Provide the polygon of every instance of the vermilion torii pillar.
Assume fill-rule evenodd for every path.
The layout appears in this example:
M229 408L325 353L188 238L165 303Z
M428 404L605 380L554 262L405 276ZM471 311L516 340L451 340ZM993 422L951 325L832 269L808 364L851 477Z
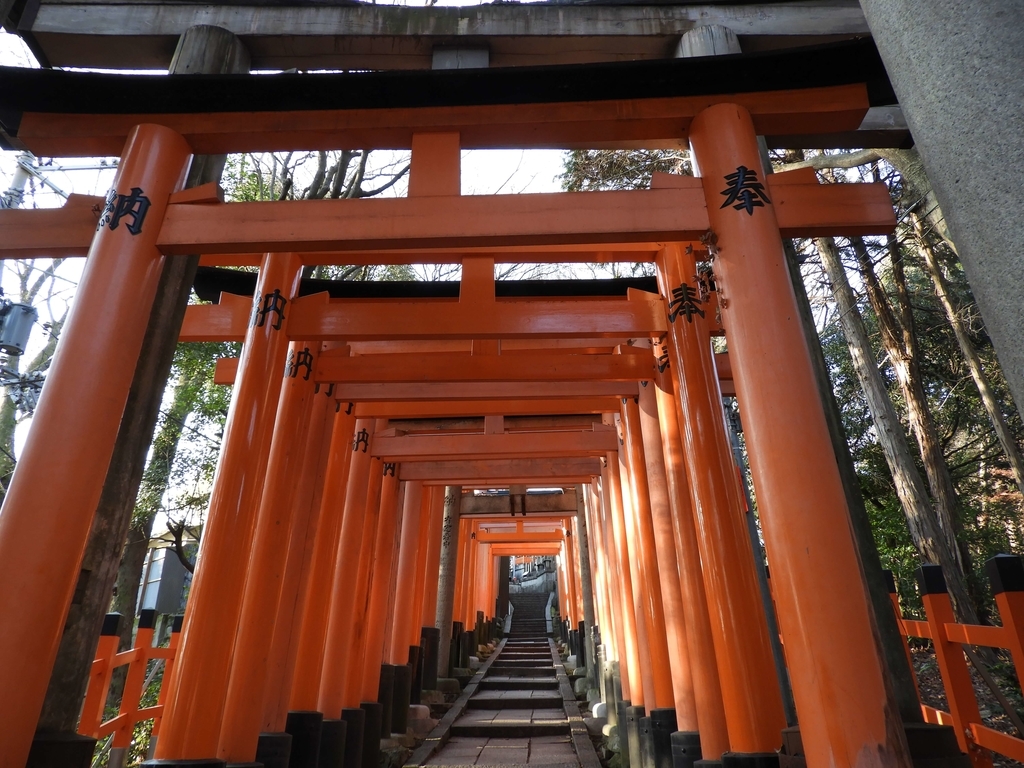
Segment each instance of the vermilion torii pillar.
M321 505L321 516L310 566L309 589L306 598L289 702L290 709L311 711L317 709L321 675L333 584L349 473L353 458L352 442L355 423L354 408L350 403L348 408L340 409L335 416L330 439L331 443L326 467Z
M364 699L363 669L362 660L365 653L368 624L369 601L372 581L375 547L380 530L381 504L383 494L384 474L383 463L378 457L372 457L369 466L366 499L360 523L361 537L358 562L354 579L345 581L345 588L351 592L355 604L351 624L346 628L350 636L349 652L345 660L344 689L347 706L360 706ZM383 428L387 421L378 420L376 424Z
M427 533L428 546L424 563L422 597L420 617L421 625L415 636L417 640L422 636L420 632L423 628L435 627L438 601L442 551L445 499L445 486L430 486L429 503L430 514Z
M395 542L401 510L404 502L395 464L384 464L379 514L365 618L365 633L360 665L362 673L361 702L377 702L381 666L384 656L385 634L388 624L388 607L395 555Z
M666 391L662 386L672 387L671 375L666 382L656 382L655 392L666 472L666 485L673 517L673 530L686 623L687 638L703 759L715 760L730 748L713 637L710 622L699 548L695 529L690 489L686 476L678 416L678 404L673 391Z
M610 576L613 595L613 605L619 618L620 644L620 679L623 699L638 704L643 704L643 691L637 642L636 623L628 550L626 545L622 519L621 481L618 466L618 456L616 452L606 454L602 476L602 506L605 517L605 541L615 567Z
M311 374L320 350L318 343L292 342L285 370L264 486L260 501L251 555L248 562L241 611L235 635L230 677L227 687L218 756L230 762L248 762L255 759L259 736L263 729L263 704L269 655L274 633L267 628L278 625L277 614L295 509L294 497L298 489L296 481L301 472L313 405L314 385ZM283 730L283 721L277 730Z
M657 553L658 575L661 581L665 630L669 645L669 661L671 669L678 730L691 732L699 730L697 718L692 670L694 664L705 663L692 655L687 637L689 630L687 625L680 578L680 572L668 492L668 482L658 418L656 384L652 380L640 388L638 408L640 430L642 435L650 495L654 545Z
M200 563L193 582L183 628L180 656L171 679L161 731L156 750L156 758L210 758L216 756L233 647L226 639L234 637L238 624L259 499L262 492L279 392L282 386L288 341L285 328L290 311L289 304L298 292L302 264L295 253L267 254L260 272L255 301L239 365L239 369L214 483L200 553Z
M0 612L5 626L0 638L0 765L21 768L26 762L79 571L79 567L135 368L164 259L155 245L170 194L182 186L192 151L180 134L156 125L138 125L129 135L107 204L93 238L83 276L35 412L33 426L3 504L0 520ZM64 475L55 483L54 469Z
M766 619L755 574L751 544L745 523L732 454L725 428L706 319L687 304L669 304L670 329L667 338L672 364L678 375L678 397L683 416L681 423L693 504L693 519L699 551L731 752L741 754L771 754L781 745L781 730L785 725L782 702L771 652ZM683 275L678 263L679 246L671 246L659 254L658 275L663 292L672 296Z
M657 556L649 483L637 401L632 398L623 398L621 413L623 447L619 450L620 460L628 470L623 479L629 478L629 495L632 517L626 521L627 537L632 529L630 552L636 561L640 589L634 582L634 594L637 598L638 612L642 609L644 617L642 638L649 653L654 690L645 690L645 702L648 712L655 708L674 707L674 685L677 681L670 661L661 583L658 571L661 566Z
M262 732L279 732L285 727L289 710L296 709L290 706L293 680L298 658L307 603L312 589L311 578L321 525L327 524L323 517L323 494L332 441L332 426L337 416L337 402L328 395L326 387L315 391L312 415L296 492L292 500L295 508L272 643L269 652L267 682L264 690Z
M352 628L355 611L355 597L354 593L365 513L371 460L369 449L374 420L360 419L355 422L353 439L348 445L350 452L350 465L345 494L329 604L323 608L330 614L325 630L325 639L320 651L323 655L318 695L316 708L329 717L337 717L343 707L354 706L345 696L345 669L352 646Z
M761 168L755 130L749 112L739 105L723 103L706 109L694 118L689 135L693 157L703 183L711 229L716 280L730 348L764 534L773 569L773 584L808 765L825 766L910 765L902 724L890 686L850 527L846 504L787 269L775 209L755 169ZM682 312L688 309L685 299L696 288L685 273L673 299Z
M424 488L420 480L405 483L398 561L396 572L395 600L391 609L390 652L387 659L389 663L398 665L406 663L411 635L411 627L415 626L418 634L419 626L413 615L418 619L418 612L412 609L417 603L417 565L420 561L420 552L425 549L422 532L426 530L426 526L420 526L424 518L423 507Z

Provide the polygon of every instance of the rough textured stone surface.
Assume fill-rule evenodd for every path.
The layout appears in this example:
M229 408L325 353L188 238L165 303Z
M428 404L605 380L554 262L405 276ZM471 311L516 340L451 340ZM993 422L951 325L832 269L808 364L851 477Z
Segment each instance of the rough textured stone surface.
M420 699L421 704L429 706L429 705L440 704L444 704L444 695L443 691L437 690L422 690Z
M437 724L439 720L429 717L409 721L409 732L417 737L423 737L430 733Z
M457 679L451 678L438 678L438 690L443 694L452 694L459 695L462 689Z
M429 707L421 704L417 705L410 705L408 717L409 721L429 718Z
M583 720L588 732L593 736L598 736L602 735L603 729L607 722L606 718L585 717Z
M925 6L915 0L861 0L861 4L960 254L965 270L1018 408L1024 407L1024 248L1024 223L1020 216L1021 185L1020 170L1024 165L1024 76L1024 28L1020 0L933 0Z
M392 744L392 739L381 741L381 747L380 768L401 768L405 763L412 753L410 749L400 745Z

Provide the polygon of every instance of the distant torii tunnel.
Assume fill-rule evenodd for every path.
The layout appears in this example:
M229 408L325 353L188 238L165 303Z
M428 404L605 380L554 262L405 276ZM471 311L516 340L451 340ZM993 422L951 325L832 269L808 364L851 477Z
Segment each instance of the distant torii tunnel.
M738 76L719 93L678 93L706 82L668 79L678 91L573 103L509 87L467 104L425 103L311 111L240 111L198 115L155 100L139 114L65 114L24 106L17 138L38 153L91 154L117 147L122 153L114 190L104 201L73 199L60 211L0 211L0 256L88 254L85 271L0 518L0 764L20 767L28 752L164 262L201 253L204 265L259 264L255 285L186 310L181 340L242 340L241 355L218 368L218 382L233 382L232 401L183 627L161 696L155 757L164 765L252 764L261 734L283 732L289 711L317 711L332 721L378 698L382 664L405 665L439 635L444 657L454 621L467 628L501 617L507 581L499 557L556 554L559 612L574 631L583 622L588 658L603 660L602 691L649 710L673 708L679 731L698 733L703 757L737 766L777 760L792 687L807 763L813 767L907 765L903 732L887 675L781 237L890 233L896 222L883 184L819 185L811 170L764 176L756 137L857 130L870 104L868 87L846 67L843 82L785 83ZM182 189L192 153L350 145L412 148L408 198L224 204L216 184ZM660 146L689 142L698 178L656 175L650 190L460 197L460 150L480 146ZM301 280L304 265L433 262L462 263L458 294L404 285L396 293L336 296ZM551 281L514 290L494 279L496 262L654 261L657 281ZM723 391L738 397L771 578L770 594L723 407ZM712 336L724 334L728 354L713 355ZM529 494L527 488L563 488L563 493ZM424 681L448 670L422 668ZM825 77L812 65L800 77Z

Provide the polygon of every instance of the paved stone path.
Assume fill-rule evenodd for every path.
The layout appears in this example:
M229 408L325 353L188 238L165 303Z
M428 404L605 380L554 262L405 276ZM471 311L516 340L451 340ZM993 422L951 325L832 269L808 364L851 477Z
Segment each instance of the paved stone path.
M599 768L599 762L582 721L576 701L552 640L545 636L542 621L539 634L533 634L537 625L532 616L517 628L514 616L512 631L469 684L464 694L429 739L423 752L417 751L412 764L432 766L547 766L551 768Z
M427 765L452 766L488 765L514 765L579 766L556 673L554 645L547 637L506 639L493 657L461 715L451 724L449 740L441 750L427 761Z

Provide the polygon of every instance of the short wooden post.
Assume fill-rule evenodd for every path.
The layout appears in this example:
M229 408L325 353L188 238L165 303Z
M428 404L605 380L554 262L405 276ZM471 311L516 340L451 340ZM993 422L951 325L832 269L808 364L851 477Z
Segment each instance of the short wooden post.
M113 670L113 661L118 651L120 628L123 616L117 613L109 613L105 617L97 650L97 654L91 668L88 688L83 705L79 726L79 733L95 737L101 724Z
M959 744L962 750L968 754L975 768L989 768L993 765L991 753L975 744L971 735L969 724L982 722L966 658L961 644L948 640L945 625L956 621L941 566L927 564L920 567L916 573L926 614L926 618Z
M1018 675L1024 674L1024 563L1020 556L1001 554L987 561L985 567L996 602L1004 629L1004 641L1013 658Z

